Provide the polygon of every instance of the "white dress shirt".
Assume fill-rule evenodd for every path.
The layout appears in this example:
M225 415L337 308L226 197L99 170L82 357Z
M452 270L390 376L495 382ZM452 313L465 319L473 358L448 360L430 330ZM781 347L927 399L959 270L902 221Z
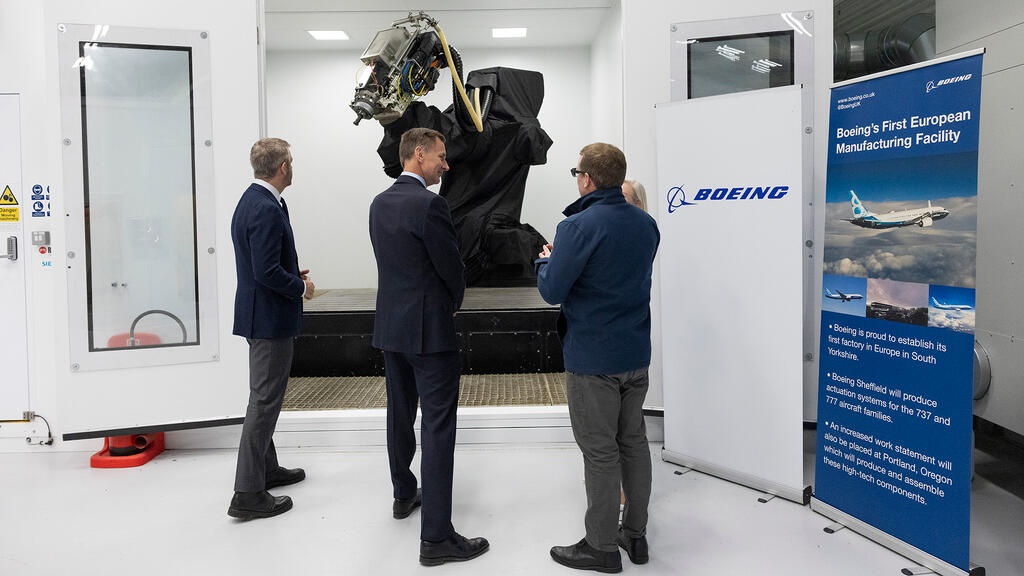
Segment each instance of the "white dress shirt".
M415 178L421 182L424 186L425 187L427 187L424 178L418 174L406 171L403 171L400 176L410 176Z

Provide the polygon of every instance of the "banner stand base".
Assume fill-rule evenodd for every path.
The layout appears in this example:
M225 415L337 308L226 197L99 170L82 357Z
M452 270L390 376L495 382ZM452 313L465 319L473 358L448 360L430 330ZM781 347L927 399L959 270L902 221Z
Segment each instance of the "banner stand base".
M828 534L833 534L837 532L846 528L846 526L840 522L836 522L824 528L823 531Z
M737 471L671 451L663 448L662 453L662 460L689 468L772 495L778 496L802 505L808 504L811 499L811 487L809 486L799 489L786 486L743 472Z
M844 526L873 541L938 574L945 576L985 576L985 568L971 563L969 573L919 549L816 498L812 498L810 502L811 509L817 513ZM901 573L909 575L919 573L910 569L903 569Z

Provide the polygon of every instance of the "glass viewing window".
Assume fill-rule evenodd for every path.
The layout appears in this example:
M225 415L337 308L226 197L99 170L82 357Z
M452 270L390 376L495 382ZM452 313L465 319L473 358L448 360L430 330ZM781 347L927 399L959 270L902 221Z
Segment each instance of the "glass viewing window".
M192 54L191 47L80 42L78 62L81 85L86 276L89 351L198 345L200 341L198 260Z
M691 39L687 40L687 95L688 99L724 94L782 86L794 85L793 53L794 49L794 31L784 31Z

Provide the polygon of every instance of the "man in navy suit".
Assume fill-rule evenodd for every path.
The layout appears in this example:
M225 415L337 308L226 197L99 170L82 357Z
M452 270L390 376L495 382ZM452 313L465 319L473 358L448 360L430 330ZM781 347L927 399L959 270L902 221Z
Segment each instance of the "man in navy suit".
M398 153L404 170L393 185L375 198L369 212L369 230L379 273L373 345L384 351L387 398L387 441L394 496L393 517L405 518L422 503L420 563L427 566L476 558L490 547L485 538L466 538L456 533L451 521L452 487L457 409L461 368L454 317L462 302L465 287L463 266L447 201L426 188L439 183L448 167L443 134L424 128L412 128L402 135ZM422 490L417 490L417 480L410 467L417 447L413 426L419 401L421 408Z
M239 200L231 224L237 275L233 334L247 338L249 345L250 395L240 442L233 497L227 513L233 517L247 519L275 516L292 508L292 500L286 496L274 497L266 490L302 481L306 476L302 468L287 469L279 465L272 437L282 405L293 356L293 338L301 333L302 298L312 298L315 288L306 271L299 269L288 209L281 193L292 183L292 158L287 141L267 137L256 142L249 153L255 179Z

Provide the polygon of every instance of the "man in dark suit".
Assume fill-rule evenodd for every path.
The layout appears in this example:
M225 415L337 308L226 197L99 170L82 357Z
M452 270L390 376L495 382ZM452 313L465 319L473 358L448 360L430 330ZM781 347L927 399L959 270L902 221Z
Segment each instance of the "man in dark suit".
M393 517L406 518L422 502L420 564L433 565L476 558L490 547L485 538L466 538L456 533L451 521L452 487L457 409L461 368L454 317L462 302L464 291L464 270L447 201L426 188L438 183L448 168L443 134L424 128L412 128L403 134L398 151L404 170L393 185L375 198L369 212L369 230L379 273L373 345L384 351L387 398L387 443L394 494ZM417 445L413 428L418 400L421 406L422 490L417 490L417 479L410 469Z
M293 338L301 332L302 298L312 298L315 288L306 271L299 268L287 206L281 195L292 182L292 159L287 141L268 137L255 143L249 153L255 179L239 200L231 224L237 275L233 333L246 338L249 346L250 396L241 436L234 487L235 492L228 510L230 516L243 519L262 518L278 515L292 508L292 500L286 496L273 497L266 489L293 484L306 478L303 469L286 469L279 465L272 437L282 405L293 356Z

